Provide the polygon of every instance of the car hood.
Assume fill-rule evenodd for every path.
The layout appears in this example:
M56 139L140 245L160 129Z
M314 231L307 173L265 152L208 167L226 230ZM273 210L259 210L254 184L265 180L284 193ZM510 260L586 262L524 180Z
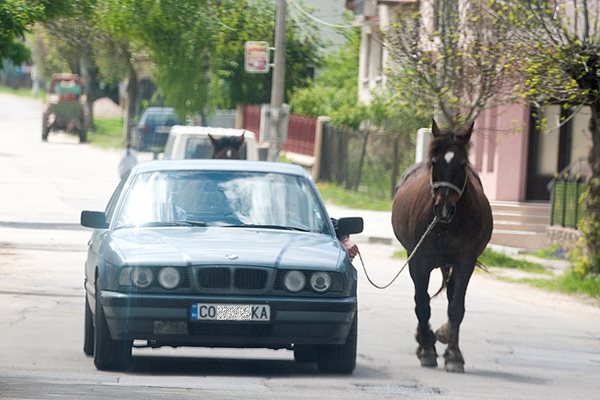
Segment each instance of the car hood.
M170 265L174 266L197 265L231 265L268 266L280 268L295 268L329 270L338 269L346 252L336 238L322 234L259 229L224 227L179 227L168 228L123 229L107 232L108 238L104 242L108 248L102 249L107 261L114 265Z

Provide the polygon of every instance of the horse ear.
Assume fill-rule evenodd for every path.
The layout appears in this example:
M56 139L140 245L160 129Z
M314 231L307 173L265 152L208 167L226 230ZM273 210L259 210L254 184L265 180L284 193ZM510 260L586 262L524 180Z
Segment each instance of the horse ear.
M475 122L473 121L464 134L460 135L463 140L465 144L469 143L470 139L471 136L473 131L474 125Z
M238 145L240 145L241 146L244 142L244 138L245 132L236 140L238 141Z
M435 119L432 118L432 133L433 137L437 137L442 136L442 134L435 120Z
M208 136L213 146L216 144L216 139L212 136L210 135L212 134L208 134Z

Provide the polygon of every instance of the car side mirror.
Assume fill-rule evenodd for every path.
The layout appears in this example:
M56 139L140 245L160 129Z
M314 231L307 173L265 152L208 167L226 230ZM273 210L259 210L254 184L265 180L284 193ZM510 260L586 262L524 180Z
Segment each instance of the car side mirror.
M83 210L81 214L80 222L82 226L97 229L108 229L109 225L106 220L106 216L104 212L92 211L87 211Z
M362 217L346 217L344 218L340 218L337 222L337 228L336 232L338 237L345 236L351 234L355 234L363 232L364 223Z

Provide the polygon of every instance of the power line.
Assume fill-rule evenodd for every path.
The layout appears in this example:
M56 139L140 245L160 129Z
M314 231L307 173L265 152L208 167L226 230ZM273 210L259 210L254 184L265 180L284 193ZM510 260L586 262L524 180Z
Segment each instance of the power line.
M288 4L290 4L300 12L314 21L322 25L334 28L353 28L353 26L352 25L348 25L332 24L322 20L314 16L305 10L300 7L295 1L291 0L286 0Z
M318 44L313 37L303 26L296 13L292 8L288 8L288 11L290 15L299 28L303 35L318 49L323 52L327 52L327 49Z
M233 31L237 31L237 29L231 27L226 24L220 19L218 17L215 13L209 11L210 14L213 18L217 22L222 26L227 29Z

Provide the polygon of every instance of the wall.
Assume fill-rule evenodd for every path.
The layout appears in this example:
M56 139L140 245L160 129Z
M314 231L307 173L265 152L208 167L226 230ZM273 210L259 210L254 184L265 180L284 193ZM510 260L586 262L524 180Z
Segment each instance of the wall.
M525 201L526 191L526 180L528 153L529 107L518 104L510 104L487 109L476 119L475 130L472 140L471 161L479 173L487 196L490 200L501 201Z

